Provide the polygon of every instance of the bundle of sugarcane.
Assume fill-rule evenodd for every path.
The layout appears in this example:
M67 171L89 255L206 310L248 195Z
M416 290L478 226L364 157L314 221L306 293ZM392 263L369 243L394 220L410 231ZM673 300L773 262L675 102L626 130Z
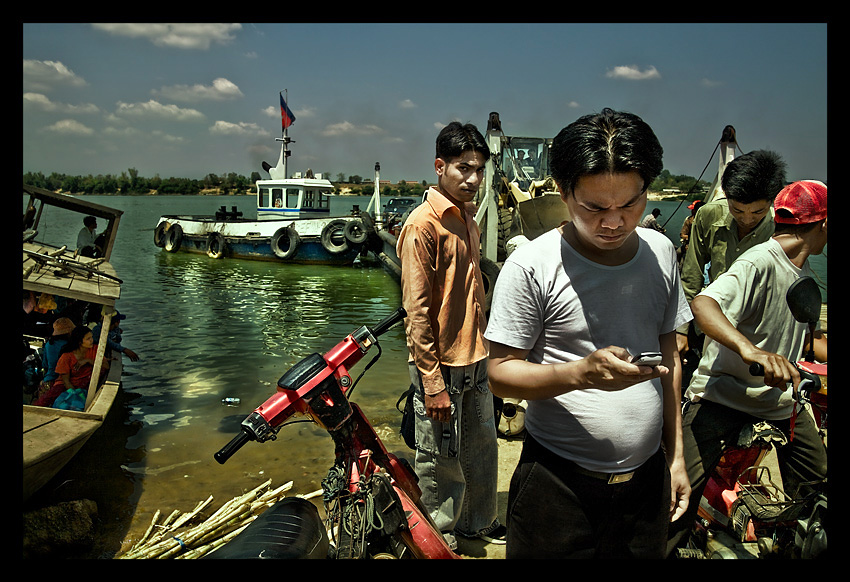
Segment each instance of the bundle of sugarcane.
M189 513L182 514L176 509L159 525L160 511L156 512L145 534L130 550L120 556L119 559L164 559L168 558L187 559L199 558L226 543L237 535L264 511L282 498L293 485L291 481L274 490L269 490L270 479L256 488L229 501L207 518L198 523L198 516L212 501L212 496L201 502ZM322 494L320 490L307 495L299 495L299 497L310 498Z

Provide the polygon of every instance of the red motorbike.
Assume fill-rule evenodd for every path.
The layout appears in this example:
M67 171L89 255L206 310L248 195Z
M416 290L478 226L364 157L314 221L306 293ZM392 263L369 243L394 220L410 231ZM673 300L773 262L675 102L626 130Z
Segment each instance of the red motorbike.
M314 353L300 361L279 379L277 392L254 410L242 423L240 433L213 456L222 464L247 442L274 440L283 423L298 413L305 415L328 431L335 443L335 461L322 485L326 522L322 523L316 506L302 498L285 498L263 513L232 541L207 556L211 559L236 558L459 558L449 547L420 500L421 494L415 473L406 461L388 452L360 408L348 398L359 380L381 355L378 337L406 316L404 309L400 308L373 328L362 326L325 354ZM349 371L374 345L379 351L353 384Z
M727 447L707 483L698 510L698 516L687 547L677 551L680 558L751 558L792 557L813 558L825 555L827 544L826 520L827 510L826 481L805 483L800 488L801 493L792 498L773 482L769 468L762 463L772 447L780 447L793 438L797 414L808 414L804 406L810 406L821 437L825 443L827 426L827 365L815 362L812 346L796 365L802 379L793 396L795 401L788 439L781 431L765 421L743 427L736 444ZM795 282L786 294L786 300L796 320L809 324L813 344L814 329L820 317L821 296L816 282L809 276ZM751 364L751 375L763 375L765 370L758 364Z

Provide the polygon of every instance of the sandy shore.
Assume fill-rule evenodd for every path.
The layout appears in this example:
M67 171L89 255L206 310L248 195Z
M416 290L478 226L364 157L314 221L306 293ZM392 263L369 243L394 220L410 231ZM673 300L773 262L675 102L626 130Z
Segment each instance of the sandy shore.
M499 510L498 515L501 522L505 524L508 493L511 477L518 462L522 446L522 435L508 439L502 437L498 438L499 469L498 474L498 500ZM505 545L489 544L479 540L470 540L457 536L458 552L463 558L484 559L505 559Z

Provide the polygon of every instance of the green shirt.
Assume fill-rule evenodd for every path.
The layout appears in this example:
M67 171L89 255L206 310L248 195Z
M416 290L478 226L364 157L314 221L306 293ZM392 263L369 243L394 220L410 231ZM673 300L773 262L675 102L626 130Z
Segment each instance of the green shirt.
M739 240L737 225L728 208L728 204L725 198L712 201L700 208L695 217L691 231L690 242L682 268L681 281L686 299L689 304L703 288L705 265L709 265L708 277L710 283L717 279L745 251L770 239L774 232L773 209L771 208L769 217L765 217L749 234Z

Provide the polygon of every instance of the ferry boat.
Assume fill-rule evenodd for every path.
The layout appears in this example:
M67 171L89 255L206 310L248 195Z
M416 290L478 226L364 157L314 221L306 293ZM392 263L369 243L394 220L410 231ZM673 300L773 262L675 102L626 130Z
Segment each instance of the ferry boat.
M216 260L223 257L311 264L350 265L364 249L368 236L355 208L346 216L331 216L331 199L335 196L333 184L321 175L310 171L287 178L287 160L291 154L287 129L294 119L281 94L283 133L280 155L277 165L273 167L264 161L262 166L271 178L256 181L256 217L245 217L234 205L229 211L224 205L212 215L162 215L154 231L154 244L168 252L181 251L204 254Z

